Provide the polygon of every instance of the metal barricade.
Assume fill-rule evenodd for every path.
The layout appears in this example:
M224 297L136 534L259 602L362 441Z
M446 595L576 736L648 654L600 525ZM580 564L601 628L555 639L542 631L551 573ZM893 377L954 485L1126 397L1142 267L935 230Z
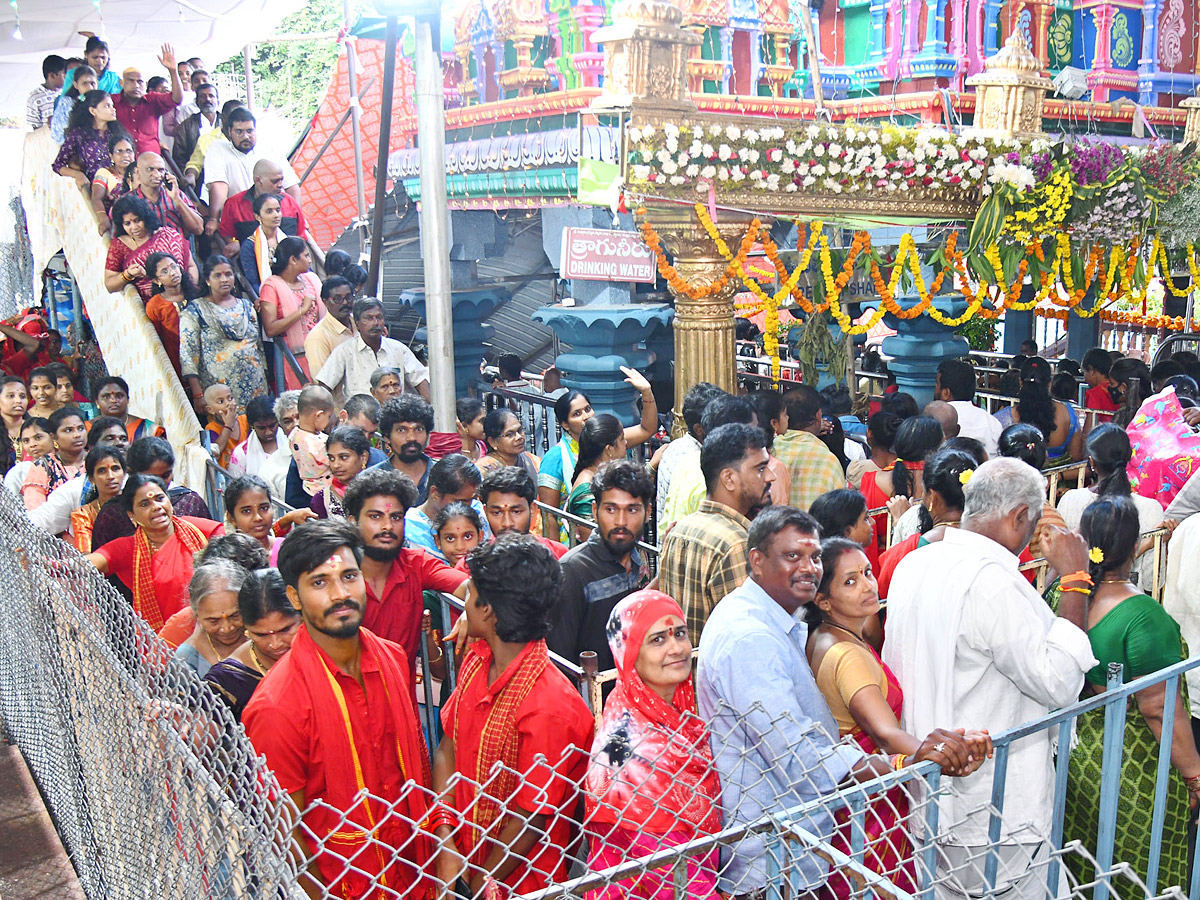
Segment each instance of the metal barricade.
M373 876L366 858L346 849L347 836L381 850L380 863L438 884L438 855L474 827L469 808L459 807L445 836L408 811L437 808L443 798L418 778L403 782L400 799L360 791L355 801L387 812L369 823L313 797L302 815L323 815L331 830L305 831L305 845L292 845L298 813L218 696L170 654L148 627L72 547L32 526L15 497L0 495L0 567L7 589L0 597L0 704L5 732L20 748L36 780L88 897L202 897L216 900L343 896L306 873L316 860L365 876L380 899L415 896L404 883ZM503 864L528 867L569 823L586 835L589 847L562 844L563 870L542 889L512 893L542 900L610 889L627 896L633 880L656 873L664 895L679 900L701 894L693 881L709 870L730 893L738 894L741 874L729 864L735 854L759 852L765 861L765 897L797 897L812 866L847 879L850 900L931 898L954 884L947 847L965 819L986 822L988 839L971 849L983 898L1003 893L1001 856L1012 857L1011 828L1024 828L1011 788L1030 773L1012 768L1017 750L1036 738L1048 742L1045 776L1050 786L1049 834L1031 834L1044 845L1015 859L1040 889L1021 896L1087 898L1181 896L1180 846L1164 842L1165 822L1187 806L1170 785L1172 741L1162 741L1145 763L1154 776L1141 808L1122 804L1123 762L1135 751L1126 742L1129 699L1152 689L1165 694L1160 733L1173 734L1182 674L1200 665L1196 657L1123 685L1120 666L1109 666L1106 691L993 736L996 757L972 777L989 791L984 805L962 810L946 803L966 782L944 778L935 763L923 762L812 792L800 802L778 792L764 802L762 813L658 845L621 843L589 812L578 818L580 778L595 760L589 734L564 749L562 761L539 757L523 772L498 763L482 778L475 770L454 773L449 788L478 798L490 791L501 821L518 814L516 791L559 789L562 800L522 826L536 830L532 840L503 846ZM718 760L731 748L715 730L719 716L745 716L766 743L784 727L815 737L820 728L759 705L741 713L717 704L707 737ZM750 787L781 759L811 760L810 751L793 745L781 756L751 743L740 751ZM1148 846L1148 859L1133 865L1117 850L1118 819L1132 813ZM1088 716L1091 748L1103 756L1099 778L1079 772L1071 735ZM1098 806L1098 833L1081 839L1082 820L1068 817L1066 799L1072 790L1085 792ZM554 657L594 703L610 674ZM650 772L660 765L664 782L679 777L676 755L641 759ZM896 862L880 863L878 841L894 839L907 848ZM894 809L891 791L902 784L909 797L906 814L883 821ZM1199 861L1192 866L1190 898L1200 900ZM815 772L841 747L810 763ZM1050 757L1049 738L1057 738L1057 759ZM443 611L460 604L443 595ZM694 780L677 786L694 793ZM844 824L835 834L831 816Z

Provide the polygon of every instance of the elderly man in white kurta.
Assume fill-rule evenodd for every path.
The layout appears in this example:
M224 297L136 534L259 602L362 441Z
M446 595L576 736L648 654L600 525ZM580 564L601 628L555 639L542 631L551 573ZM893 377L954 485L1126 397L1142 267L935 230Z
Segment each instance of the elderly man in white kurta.
M1085 630L1086 594L1064 591L1057 618L1019 570L1017 556L1031 539L1044 503L1044 479L1038 471L1014 458L987 461L974 472L965 489L965 507L960 529L949 529L943 539L910 553L897 568L890 589L884 658L904 689L901 725L909 734L926 734L943 721L996 734L1075 701L1095 660ZM1011 900L1042 900L1048 896L1046 865L1049 859L1054 773L1050 732L1042 731L1014 744L1008 762L996 888ZM939 813L937 893L939 900L982 895L994 767L991 760L969 777L944 780ZM1059 573L1087 571L1087 549L1079 535L1052 527L1043 540L1044 553Z

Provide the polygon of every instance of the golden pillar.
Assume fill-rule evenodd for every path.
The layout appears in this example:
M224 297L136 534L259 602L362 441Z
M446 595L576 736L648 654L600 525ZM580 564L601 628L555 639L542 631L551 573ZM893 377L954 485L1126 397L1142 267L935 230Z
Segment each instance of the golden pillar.
M735 332L733 299L742 284L732 277L718 292L699 300L671 288L675 301L674 333L675 349L675 384L674 405L677 423L682 430L682 401L689 388L698 382L709 382L731 393L736 393ZM651 207L648 213L649 221L659 234L679 276L691 286L702 289L721 279L729 264L721 255L689 206ZM716 227L732 252L736 252L751 220L751 216L723 213Z

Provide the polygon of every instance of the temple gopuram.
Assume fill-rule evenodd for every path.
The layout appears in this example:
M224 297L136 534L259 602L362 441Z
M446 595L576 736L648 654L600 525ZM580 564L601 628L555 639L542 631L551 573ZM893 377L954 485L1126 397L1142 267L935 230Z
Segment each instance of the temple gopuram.
M735 316L757 316L771 359L794 350L800 323L824 315L835 341L880 324L894 332L885 346L904 389L927 397L938 360L968 351L955 329L975 315L1003 321L1005 347L1029 335L1038 316L1065 322L1064 351L1095 345L1098 328L1130 297L1145 304L1163 274L1188 274L1187 235L1149 228L1185 201L1193 165L1184 143L1197 82L1200 10L1194 0L816 0L809 6L784 0L575 2L571 0L471 0L443 17L441 41L445 112L445 174L450 223L456 375L465 389L490 345L517 351L532 370L557 362L570 386L586 389L597 405L631 420L634 396L618 367L644 366L676 401L697 380L733 387ZM388 171L392 184L383 269L384 299L399 294L415 329L424 306L416 209L422 198L411 60L401 55ZM1159 178L1155 154L1171 153L1162 163L1179 178ZM1097 176L1087 154L1111 157Z

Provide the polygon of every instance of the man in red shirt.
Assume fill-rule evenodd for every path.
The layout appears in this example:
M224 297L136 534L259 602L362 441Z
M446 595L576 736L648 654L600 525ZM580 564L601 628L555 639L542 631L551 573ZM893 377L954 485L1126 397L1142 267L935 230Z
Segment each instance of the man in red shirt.
M1088 388L1084 396L1084 404L1086 409L1114 412L1120 408L1120 403L1112 398L1110 391L1110 384L1108 376L1112 363L1110 354L1101 348L1092 348L1085 353L1081 362L1081 371ZM1098 416L1096 424L1111 421L1112 415Z
M533 476L523 468L516 466L505 466L489 470L479 489L479 494L489 526L494 536L498 538L503 534L530 534L537 489ZM568 551L561 542L539 535L532 535L559 559ZM466 558L459 563L459 568L466 570Z
M467 575L448 566L422 550L404 547L405 512L416 502L416 489L409 477L393 470L372 468L358 475L347 488L343 504L349 522L356 526L365 545L362 569L366 598L362 623L374 633L400 645L407 655L409 681L413 682L420 648L424 590L446 591L465 599Z
M128 68L122 73L122 93L112 95L116 109L117 121L134 137L136 153L162 153L159 140L160 120L164 114L175 109L182 102L183 90L177 69L174 51L170 44L163 44L159 61L169 72L172 88L170 93L162 92L147 93L145 80L140 70L134 67Z
M519 894L537 891L567 878L566 850L574 827L572 814L589 757L596 722L576 687L550 662L545 640L549 610L556 601L561 573L555 557L529 535L506 534L474 550L468 559L471 577L465 611L467 639L474 640L465 654L456 689L440 713L444 734L434 762L434 786L439 793L454 788L430 814L429 824L439 839L438 878L446 883L465 882L464 896L480 896L486 876Z
M429 885L424 872L432 853L432 843L418 827L428 810L429 765L408 678L409 665L403 650L362 627L366 587L360 567L363 548L357 532L345 522L329 520L299 526L286 538L277 560L290 603L302 613L303 623L288 654L270 669L245 709L241 720L255 749L266 757L280 784L304 814L293 835L305 858L316 857L302 878L315 883L321 895L349 898L424 896Z
M306 238L306 222L301 205L293 196L283 190L284 172L276 162L263 158L255 163L252 171L254 182L251 188L229 197L222 211L218 231L226 243L227 255L237 249L237 245L252 235L259 225L253 211L253 200L261 194L273 194L280 197L282 218L279 227L286 235Z

